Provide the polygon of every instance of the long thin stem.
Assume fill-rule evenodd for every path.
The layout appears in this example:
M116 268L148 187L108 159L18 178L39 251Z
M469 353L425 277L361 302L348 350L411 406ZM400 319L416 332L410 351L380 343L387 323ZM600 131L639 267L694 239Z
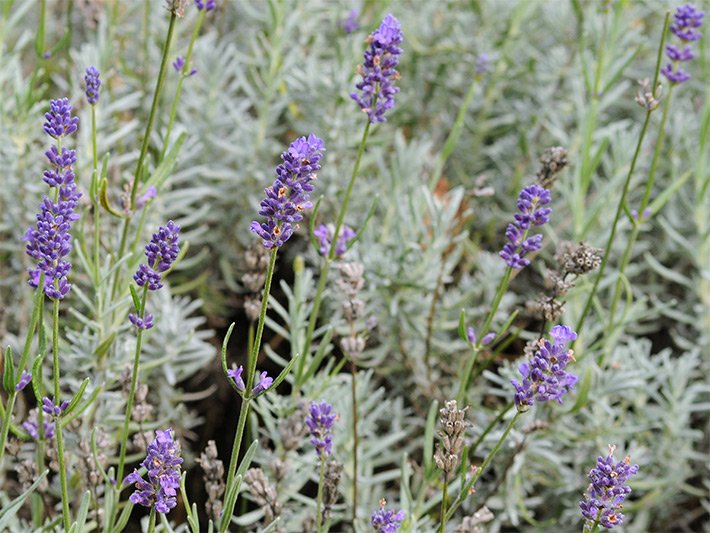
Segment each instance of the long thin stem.
M474 457L476 451L485 438L492 430L503 418L508 411L513 407L514 403L512 401L502 409L498 414L488 425L475 441L469 448L469 457Z
M126 450L129 431L129 426L132 416L133 404L138 380L140 359L142 344L143 328L137 328L136 345L132 369L131 384L125 410L124 422L122 430L117 475L117 480L119 488L123 480ZM141 319L145 318L145 311L148 288L147 283L143 288L141 300L141 309L137 310L138 315Z
M602 260L593 285L592 289L589 293L585 305L576 325L576 331L579 339L585 320L591 308L611 253L611 249L616 235L617 227L622 212L626 205L626 201L631 181L649 124L653 109L647 109L645 119L639 135L639 138L635 149L619 200ZM653 83L651 87L654 92L656 90L663 54L663 47L670 19L670 12L667 12L657 54L657 60Z
M440 513L440 522L439 533L445 533L446 523L446 507L448 496L448 474L444 472L444 480L442 497Z
M353 530L355 530L355 523L357 518L358 498L358 447L359 443L358 434L358 414L357 391L357 366L351 356L351 376L352 415L353 419L352 425L353 435L353 503L352 514Z
M61 494L63 521L65 530L68 531L70 526L70 519L69 500L67 486L66 470L64 462L64 452L62 427L58 417L55 422L56 430L57 452L58 456ZM53 357L54 395L54 401L56 405L60 405L60 378L59 355L59 305L60 301L58 299L53 301L53 327L52 331Z
M149 521L147 533L154 533L156 521L156 512L154 507L151 507L149 518Z
M91 127L92 143L93 163L92 184L91 188L92 194L91 202L93 207L94 223L94 283L97 295L99 291L99 274L100 270L99 266L100 260L100 207L97 195L98 185L98 167L97 136L96 113L95 105L91 105Z
M326 463L325 457L324 455L320 457L320 470L318 487L317 491L316 514L316 527L317 533L322 533L323 529L322 524L322 511L323 489L324 481L325 477L325 473Z
M360 165L369 133L371 122L368 120L363 131L351 177L346 190L338 217L333 235L333 244L330 248L328 255L323 262L321 267L320 276L309 319L306 336L303 348L301 352L301 359L297 365L296 374L293 389L294 394L298 394L301 381L306 358L309 353L324 291L327 283L327 279L330 266L335 257L336 246L335 245L345 218L351 195Z
M512 272L512 267L508 266L505 271L503 276L500 281L491 307L485 321L482 330L478 333L479 343L473 347L473 354L468 358L461 380L459 390L457 394L457 402L462 406L465 402L465 395L473 368L481 348L480 343L485 335L487 334L493 319L497 311L503 296L508 286ZM526 239L524 234L522 240Z
M230 463L226 485L225 494L229 493L233 484L237 468L238 460L251 401L250 397L244 397L241 404L239 417L231 454ZM223 516L220 527L220 533L224 533L230 523L234 508L228 508L229 506L223 510Z
M499 451L508 435L512 429L521 413L518 411L509 423L499 440L481 465L467 482L463 485L459 494L446 513L446 520L448 521L453 515L455 511L463 502L468 495L470 490L474 485Z

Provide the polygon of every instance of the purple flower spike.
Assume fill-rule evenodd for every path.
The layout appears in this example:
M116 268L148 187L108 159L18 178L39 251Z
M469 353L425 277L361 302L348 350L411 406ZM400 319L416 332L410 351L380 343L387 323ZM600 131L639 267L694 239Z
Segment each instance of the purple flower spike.
M352 9L348 14L348 15L341 23L341 28L345 33L350 34L356 31L360 28L360 24L358 20L358 13L357 9Z
M22 391L29 384L32 379L32 374L24 369L19 380L15 387L15 391L18 392Z
M333 224L320 224L313 232L314 236L318 239L320 244L319 251L326 258L330 252L331 244L333 238L333 234L335 230ZM355 231L351 228L343 224L339 237L337 240L335 251L335 257L342 257L347 250L347 245L349 241L353 239L356 235Z
M176 72L180 72L183 68L185 64L185 60L182 56L178 56L172 64L173 67Z
M485 53L482 53L477 56L475 66L475 74L482 76L486 74L490 71L490 66L491 60L489 54Z
M294 141L281 156L282 162L276 169L277 177L271 187L265 189L266 197L260 204L259 214L268 218L266 222L253 221L250 230L261 237L266 248L280 247L289 239L298 226L298 222L303 219L303 211L313 206L309 194L314 189L313 182L316 178L316 173L321 167L319 162L325 149L321 139L312 134L307 137L302 137Z
M311 442L315 447L319 457L324 458L332 453L332 437L331 432L336 419L337 419L337 414L333 412L333 407L324 400L319 403L313 401L310 406L309 413L306 419L306 423L311 435Z
M145 254L149 264L141 264L138 270L134 275L134 279L138 285L142 287L147 284L149 290L153 291L159 289L163 286L161 273L167 271L178 257L180 251L179 244L179 233L181 228L171 220L165 226L161 226L157 232L153 234L151 240L145 248Z
M258 383L253 387L252 392L252 396L257 396L270 388L274 380L266 374L268 373L264 371L265 372L261 372Z
M55 418L60 416L67 408L70 402L66 400L60 404L56 404L51 400L47 397L43 397L42 402L42 410L47 414Z
M208 12L214 10L216 7L216 1L214 0L195 0L195 3L198 10L204 10Z
M86 69L85 79L85 93L89 104L94 105L98 102L100 94L100 88L101 84L99 71L94 67L92 66Z
M244 382L241 376L243 372L243 367L241 366L227 370L227 376L235 381L236 386L239 391L244 392L246 389Z
M151 329L154 325L154 318L152 314L146 313L144 318L141 318L135 314L129 313L128 317L130 322L137 328L144 330Z
M380 509L372 513L371 518L371 524L378 533L397 533L401 523L405 518L405 511L397 511L385 509L386 502L383 498L380 501Z
M554 400L561 404L563 395L572 389L578 380L577 376L565 371L567 364L574 359L572 350L566 348L566 344L576 339L576 333L566 326L557 325L551 329L550 336L554 341L539 339L538 344L538 349L528 361L522 363L519 368L523 378L522 384L515 380L511 381L516 391L514 399L518 411L522 412L526 411L537 402L542 402Z
M702 33L696 29L703 27L704 12L696 7L692 4L687 4L677 8L673 22L670 28L672 33L683 41L696 41L702 37Z
M369 36L367 40L369 46L364 55L364 63L357 69L363 80L355 86L361 93L353 92L350 96L368 116L371 123L386 121L385 112L394 107L394 96L400 89L392 84L401 77L396 69L402 50L399 46L403 40L403 35L399 23L395 17L389 14L384 19L378 29Z
M668 63L661 69L661 73L672 83L683 83L691 79L691 76L686 72L678 65L674 70L673 64Z
M135 491L129 498L132 503L148 507L154 507L157 512L165 514L177 505L176 498L177 491L180 487L181 478L180 469L183 460L180 456L180 447L179 442L175 442L172 429L156 431L156 439L149 444L146 459L140 464L147 469L148 481L144 480L136 469L124 479L124 484L135 484Z
M71 116L72 108L67 97L56 100L50 100L50 111L45 114L45 122L43 128L48 135L54 138L59 138L70 135L77 131L79 118Z
M529 260L523 257L529 253L538 250L542 247L542 235L535 235L527 237L528 232L532 226L540 226L548 222L551 213L551 209L543 207L551 202L551 196L550 191L538 185L531 185L521 190L517 203L518 212L514 216L514 223L508 225L505 233L508 240L499 254L505 261L507 265L514 269L520 269L530 264Z
M591 527L598 520L603 527L610 529L623 523L624 516L621 512L625 498L631 492L631 488L626 484L629 478L638 472L638 465L631 465L630 457L626 457L623 461L615 462L613 456L615 447L610 445L608 457L598 457L597 464L589 473L590 484L585 495L585 500L580 501L579 505L583 515L587 520L587 526Z

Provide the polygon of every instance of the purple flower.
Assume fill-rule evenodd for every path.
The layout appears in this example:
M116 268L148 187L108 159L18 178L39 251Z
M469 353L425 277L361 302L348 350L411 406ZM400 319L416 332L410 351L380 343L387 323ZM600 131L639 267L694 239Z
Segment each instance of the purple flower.
M312 183L316 177L316 172L321 168L319 162L325 149L322 140L311 133L307 138L302 137L294 141L281 156L282 162L276 169L277 177L271 187L265 189L266 197L260 204L259 215L266 216L268 221L261 223L254 220L249 229L261 237L266 248L281 247L291 236L303 218L302 212L312 206L309 194L314 188Z
M136 207L139 209L143 208L149 201L157 196L157 191L154 185L150 185L146 190L144 194L137 199L136 203Z
M135 491L129 498L132 503L148 507L154 507L157 512L164 514L176 506L176 495L181 481L180 466L184 460L180 456L180 447L179 442L175 442L172 429L156 431L156 438L148 446L147 456L141 465L147 469L148 481L144 480L136 469L124 479L124 484L135 484Z
M674 70L673 64L668 63L661 69L661 73L672 83L682 83L687 81L691 79L691 76L680 67L678 65Z
M352 9L348 14L348 15L341 23L341 27L345 33L349 34L354 32L358 30L360 26L358 19L358 13L357 9Z
M319 251L325 258L329 254L334 231L334 226L331 224L320 224L313 232L314 236L318 239L320 244ZM339 237L337 240L335 251L335 257L342 257L347 250L347 245L350 240L356 236L356 232L344 224L341 229Z
M130 321L136 328L144 330L151 329L154 325L154 318L152 314L146 313L144 318L141 318L137 315L133 313L129 313L128 317Z
M15 386L15 391L18 392L22 391L30 382L32 379L32 374L24 369L18 382Z
M22 426L34 440L38 440L40 437L36 409L33 409L26 421L22 423ZM47 439L53 438L55 433L54 424L46 419L43 420L44 437Z
M45 114L45 122L43 126L44 131L50 136L57 139L66 136L70 135L77 131L79 118L71 116L72 107L69 102L68 98L62 98L57 100L50 100L50 111Z
M53 168L43 171L43 180L51 187L57 188L73 184L75 176L73 170L73 166L77 159L76 150L69 150L65 148L61 148L61 152L56 146L52 146L44 153Z
M576 339L576 333L566 326L559 325L551 328L550 335L552 341L540 339L538 343L538 349L533 355L530 360L522 363L519 368L523 378L522 384L515 380L511 381L516 391L514 399L517 409L522 412L527 410L537 402L556 400L561 404L563 395L574 387L578 378L574 375L565 371L567 364L574 359L572 350L566 348L567 343Z
M490 55L486 53L482 53L477 56L475 66L475 74L481 76L489 72L490 68Z
M690 46L691 45L685 45L681 51L676 46L672 45L667 45L665 50L667 57L673 61L689 61L693 59L694 55Z
M216 7L216 1L214 0L195 0L195 3L198 10L204 10L208 12L214 10Z
M43 403L42 408L43 412L55 418L60 416L67 408L70 402L67 399L59 404L55 404L53 400L51 400L47 397L43 397L42 402Z
M99 101L100 91L101 82L99 78L100 74L98 70L92 66L86 69L85 79L85 93L89 104L94 105Z
M227 370L227 376L235 381L235 385L239 391L244 392L246 388L243 380L241 376L243 372L243 367L241 366Z
M466 328L466 335L469 343L475 346L477 343L477 336L474 329L470 326ZM490 343L495 339L496 335L494 332L488 332L481 340L481 346L484 346Z
M702 33L696 30L703 25L704 12L696 7L692 4L687 4L677 8L673 22L670 28L672 33L683 41L696 41L702 37Z
M396 69L402 50L398 45L402 43L403 37L399 23L395 17L389 14L384 19L378 29L369 36L367 40L369 46L364 55L364 64L357 69L363 80L355 86L361 93L354 92L350 95L368 116L371 123L387 121L384 116L386 111L394 107L394 96L400 89L392 84L401 77Z
M260 374L258 383L253 387L252 392L252 396L257 396L262 393L266 391L272 385L273 381L272 377L268 377L267 372L264 371Z
M333 407L325 401L321 401L320 403L312 402L309 409L309 414L306 419L306 423L311 435L311 442L315 447L319 457L323 458L332 453L332 438L331 431L335 421L337 418L337 414L333 412Z
M157 232L153 234L151 240L145 248L145 254L148 260L147 264L141 264L138 270L134 275L134 279L140 287L147 285L149 290L159 290L162 286L162 277L160 273L167 271L178 256L180 251L179 244L179 233L181 228L171 220L165 226L161 226Z
M382 498L380 501L380 509L372 513L371 518L371 524L378 533L394 533L398 531L400 524L405 518L405 511L397 511L385 509L386 501Z
M631 488L625 484L629 478L638 472L638 465L631 465L630 456L626 457L623 461L615 462L613 456L615 447L610 445L608 457L598 457L597 464L589 473L590 484L585 495L585 499L579 503L583 516L588 520L587 524L590 528L598 519L601 525L608 529L623 523L624 516L621 512L625 498L631 492Z
M198 69L196 67L192 67L188 75L190 77L195 75L196 73L197 75Z
M531 185L521 190L517 203L517 208L519 212L514 215L514 223L508 225L505 233L508 240L499 254L511 268L520 269L530 264L530 260L523 258L526 254L542 248L542 235L527 236L529 229L533 226L540 226L548 222L551 213L551 209L543 207L551 202L551 196L550 191L538 185Z
M185 64L185 60L182 56L178 56L172 64L173 67L176 72L180 72L183 68Z

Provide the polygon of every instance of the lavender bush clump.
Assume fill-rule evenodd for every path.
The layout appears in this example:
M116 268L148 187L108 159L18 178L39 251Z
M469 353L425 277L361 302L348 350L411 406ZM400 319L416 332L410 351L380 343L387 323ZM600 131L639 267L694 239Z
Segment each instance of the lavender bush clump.
M589 472L590 484L585 495L585 499L579 503L582 514L586 520L585 529L591 531L593 527L597 523L608 529L623 524L624 516L621 511L625 499L631 491L630 487L626 484L631 476L635 475L639 469L638 465L632 465L628 456L623 460L616 462L613 457L615 446L610 446L607 457L598 457L596 467Z
M351 97L368 116L371 123L386 121L385 112L394 107L394 95L400 91L393 83L399 80L400 75L396 69L402 50L399 46L403 40L403 35L399 23L395 17L389 14L383 20L379 27L368 38L369 47L364 54L364 64L359 67L358 71L363 80L355 85L360 92L351 92Z
M197 531L424 532L519 531L552 527L562 531L701 531L710 520L706 457L710 411L707 400L710 317L710 192L706 46L704 4L560 2L553 15L545 2L358 1L238 2L173 0L117 10L113 2L22 3L1 7L0 158L4 169L0 200L0 521L2 531ZM618 442L643 459L642 469L610 454L588 465L605 442Z
M172 429L156 431L156 438L149 444L147 455L141 465L147 469L147 482L136 469L124 479L124 484L135 484L135 490L129 498L132 503L146 507L154 507L157 512L165 514L177 505L176 495L180 485L180 465L184 462L180 455L180 447L179 442L175 441Z

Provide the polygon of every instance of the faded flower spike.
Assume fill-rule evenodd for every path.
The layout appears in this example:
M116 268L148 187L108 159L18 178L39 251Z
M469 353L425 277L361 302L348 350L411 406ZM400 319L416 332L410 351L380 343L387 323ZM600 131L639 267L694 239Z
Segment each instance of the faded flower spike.
M327 257L330 252L331 244L333 239L334 227L332 224L320 224L313 232L314 236L318 239L320 244L319 251L322 255ZM348 242L353 239L356 235L355 231L346 225L343 225L336 243L335 253L335 257L342 257L347 250Z
M99 71L94 67L92 66L87 68L84 79L85 81L85 93L89 104L94 105L98 102L100 94L100 88L101 84Z
M260 204L259 214L268 218L266 222L253 221L250 230L261 237L266 248L280 247L289 239L303 218L303 211L313 206L309 194L314 188L312 183L316 178L316 173L321 167L319 162L325 149L322 140L313 134L306 137L302 137L294 141L281 156L282 162L276 169L277 177L271 187L265 189L266 197Z
M181 481L180 466L184 460L180 457L180 444L174 441L172 429L156 431L156 439L148 445L147 457L140 465L147 469L148 481L144 480L136 469L124 479L124 484L135 484L135 491L129 498L132 503L148 507L154 507L157 512L164 514L176 506L176 495Z
M312 402L309 409L309 414L306 419L306 423L311 435L311 441L320 457L332 454L332 437L331 432L337 416L333 411L333 406L322 400L320 403Z
M380 509L372 513L371 518L371 524L377 533L397 533L401 523L405 518L405 512L400 510L401 511L396 512L392 510L385 509L386 503L385 499L380 499Z
M590 484L585 495L585 499L579 503L583 515L586 519L584 531L591 531L597 523L608 529L623 523L624 516L621 512L625 498L631 492L631 488L626 484L629 478L638 472L638 465L631 465L630 457L626 456L623 461L615 462L613 456L615 446L610 445L608 457L598 457L596 467L589 472Z
M43 126L44 131L53 138L59 138L70 135L77 131L79 118L71 116L72 107L67 97L56 100L50 100L50 111L45 114L45 122Z
M519 370L523 377L522 384L515 380L511 381L516 390L514 400L517 410L523 413L536 403L554 400L561 404L563 395L574 387L578 378L574 375L565 371L567 364L574 359L572 350L566 348L566 344L578 338L576 333L566 326L559 325L551 328L550 335L552 341L540 339L538 343L538 348L529 360L519 365Z
M516 205L519 212L514 215L515 222L508 225L505 233L509 242L504 245L503 249L499 254L505 261L507 265L514 269L520 269L530 264L530 260L523 258L527 253L539 250L542 246L542 235L527 236L530 228L534 226L540 226L548 222L552 209L544 207L551 202L551 195L550 191L538 185L531 185L521 191Z
M171 220L163 227L161 226L157 232L153 234L151 240L145 248L145 254L148 260L148 264L141 264L138 270L134 275L134 279L138 285L142 287L147 284L149 290L153 291L159 289L163 286L161 273L167 271L176 259L180 252L179 243L179 233L181 228Z
M388 14L377 29L367 39L369 46L364 55L364 63L357 69L363 80L355 86L361 93L354 92L350 95L368 116L371 123L387 121L384 115L386 111L394 107L394 96L400 89L392 84L401 77L396 69L402 50L399 46L403 40L403 35L399 23L395 17Z

